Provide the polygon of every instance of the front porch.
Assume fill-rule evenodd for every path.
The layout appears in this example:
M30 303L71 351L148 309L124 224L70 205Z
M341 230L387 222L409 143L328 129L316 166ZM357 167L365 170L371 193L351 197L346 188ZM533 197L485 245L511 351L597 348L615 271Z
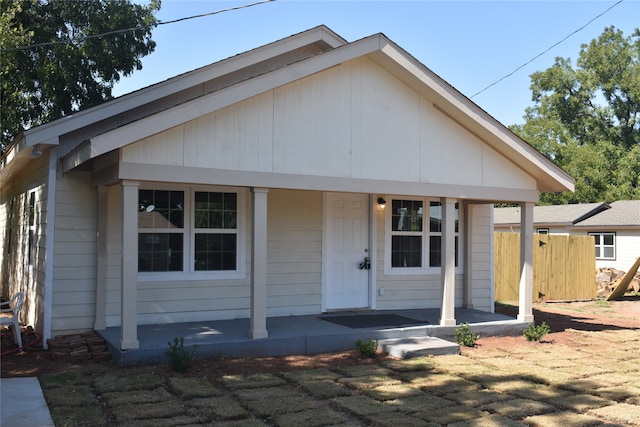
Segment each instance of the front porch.
M340 313L321 315L270 317L266 322L268 337L259 339L249 338L250 318L241 319L152 325L141 325L137 327L139 349L119 350L121 335L120 327L112 327L98 331L104 338L115 362L120 365L131 365L163 362L167 360L165 352L169 349L168 343L183 336L186 350L196 346L196 358L280 356L298 354L314 354L354 349L356 340L401 338L410 337L437 337L454 341L456 326L439 326L440 309L413 309L409 310ZM488 336L519 335L529 324L505 315L470 309L455 308L455 317L458 325L468 322L477 335ZM338 316L346 314L361 316L396 315L416 320L409 325L364 327L354 328L325 321L323 317Z

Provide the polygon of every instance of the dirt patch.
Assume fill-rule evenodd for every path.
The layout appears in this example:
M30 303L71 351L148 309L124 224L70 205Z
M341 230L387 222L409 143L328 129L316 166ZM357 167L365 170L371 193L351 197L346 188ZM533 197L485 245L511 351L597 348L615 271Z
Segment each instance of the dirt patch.
M640 329L640 297L628 297L621 301L607 301L565 302L534 304L534 314L536 323L546 322L551 328L551 333L543 339L543 343L560 343L572 347L580 347L581 343L571 331L599 331L623 329ZM275 373L314 368L336 368L346 366L377 364L391 357L380 353L376 359L367 358L354 350L342 352L313 355L300 355L277 357L203 360L195 361L193 366L185 376L218 378L224 375L262 373ZM82 370L88 372L101 371L115 367L112 361L88 361L75 364L66 360L52 360L49 352L42 350L42 345L35 345L20 353L3 354L0 368L2 377L39 376L44 373L61 372L67 370ZM527 342L524 336L518 337L481 337L477 342L479 351L491 351L513 346L535 346L540 344ZM151 370L157 373L169 375L171 371L167 364L129 368L140 371ZM517 306L498 303L496 311L513 316L517 315ZM9 351L12 345L11 335L4 335L2 341L2 352ZM606 352L610 342L601 342L601 352ZM25 344L35 340L36 336L25 336Z

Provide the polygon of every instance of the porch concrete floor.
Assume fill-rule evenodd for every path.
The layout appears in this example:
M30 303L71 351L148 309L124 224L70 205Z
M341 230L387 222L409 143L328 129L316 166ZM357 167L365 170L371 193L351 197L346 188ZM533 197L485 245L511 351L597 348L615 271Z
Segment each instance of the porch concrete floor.
M330 314L278 317L267 318L268 338L252 339L248 336L251 321L247 318L241 319L181 323L144 325L137 326L139 349L119 350L120 327L111 327L98 332L103 336L115 362L120 365L129 365L165 362L167 358L165 354L174 338L184 337L184 347L188 350L196 346L196 358L277 356L345 351L355 348L355 340L403 338L410 337L435 337L454 340L456 326L439 326L440 309L414 309L410 310L338 312ZM458 308L455 312L457 324L469 323L474 333L484 336L498 336L519 335L529 325L508 316L469 309ZM420 324L404 327L379 327L354 329L324 320L320 317L345 315L352 314L363 316L386 314L394 314L418 320Z

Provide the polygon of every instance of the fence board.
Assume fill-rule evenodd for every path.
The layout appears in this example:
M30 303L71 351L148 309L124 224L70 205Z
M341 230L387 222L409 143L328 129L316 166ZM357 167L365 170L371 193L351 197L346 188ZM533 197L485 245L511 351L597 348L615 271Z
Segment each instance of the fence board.
M593 236L545 235L535 233L533 241L533 301L593 299L596 295L595 273L596 275L594 240ZM520 276L520 233L500 233L494 233L494 278L495 300L500 301L518 301L518 296Z

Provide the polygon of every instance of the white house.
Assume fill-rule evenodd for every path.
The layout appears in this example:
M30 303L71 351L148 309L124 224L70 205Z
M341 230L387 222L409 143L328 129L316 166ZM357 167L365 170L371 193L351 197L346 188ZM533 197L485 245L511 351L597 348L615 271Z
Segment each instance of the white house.
M0 162L0 224L2 228L0 274L4 294L25 289L28 301L23 321L42 331L44 337L121 325L120 349L137 348L137 325L239 318L250 318L250 337L267 337L266 317L311 314L350 309L376 310L387 309L441 308L440 325L455 325L454 307L493 311L492 205L497 202L519 203L523 225L519 321L531 322L532 212L540 192L573 190L572 178L384 35L378 34L349 43L323 25L182 75L19 134Z
M595 240L596 268L612 267L627 272L640 255L640 200L620 200L610 204L604 203L593 203L562 205L542 206L534 207L533 216L535 233L577 235L593 235ZM495 208L494 213L494 223L495 231L512 232L519 232L519 224L520 208L511 207L509 208Z

